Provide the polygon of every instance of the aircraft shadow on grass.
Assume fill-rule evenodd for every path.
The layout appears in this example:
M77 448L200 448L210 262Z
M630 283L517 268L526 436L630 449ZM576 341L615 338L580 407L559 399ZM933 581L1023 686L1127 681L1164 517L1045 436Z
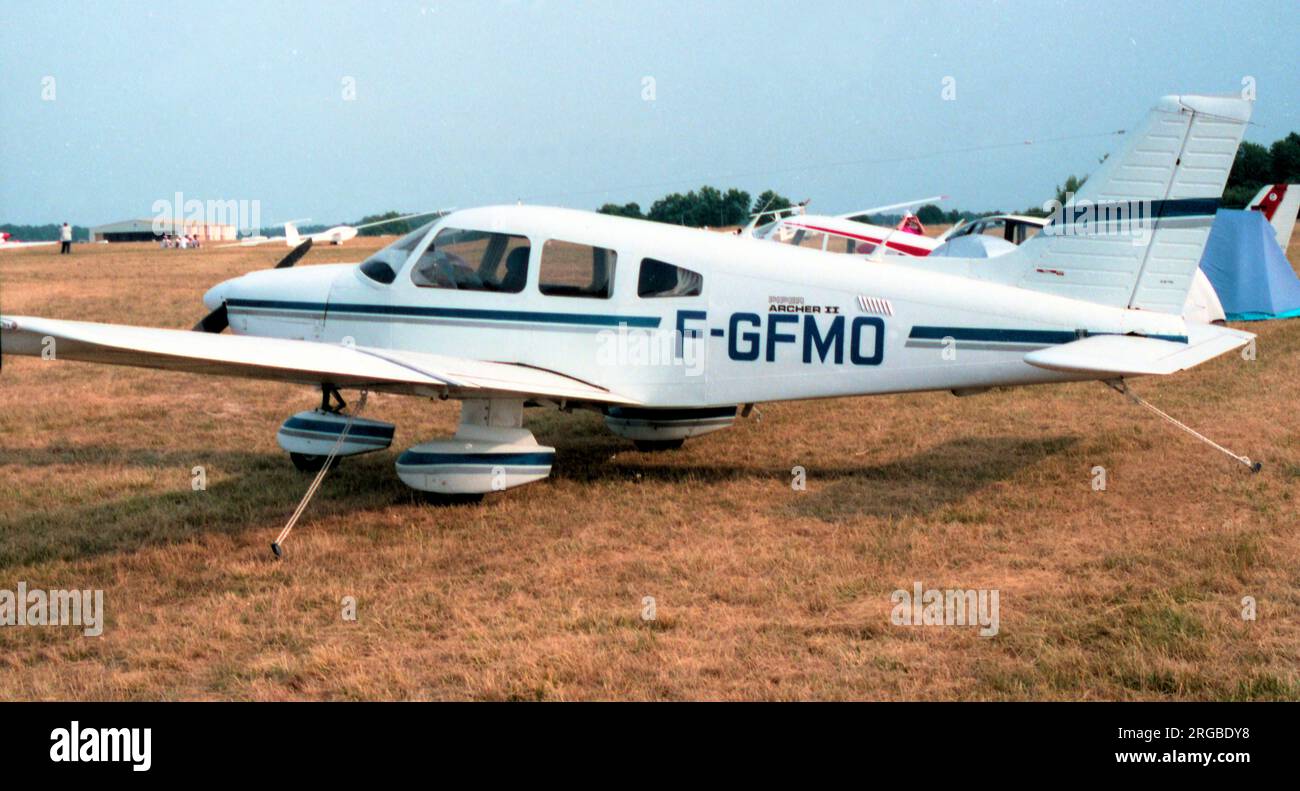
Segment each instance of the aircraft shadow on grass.
M1078 445L1077 438L1069 436L1034 438L1000 436L949 440L908 457L889 462L852 467L838 467L824 471L829 479L819 484L811 471L809 489L791 502L791 512L832 522L865 518L897 519L931 515L953 505L965 502L995 484L1013 479L1022 472L1058 455L1067 454Z
M807 490L790 494L790 513L832 521L856 517L896 518L925 515L962 501L1049 458L1069 451L1079 443L1073 436L1029 438L1013 436L955 438L894 461L872 463L870 452L865 456L806 462ZM590 483L613 480L636 480L637 484L714 485L737 480L768 480L774 486L789 489L792 479L790 459L784 453L764 466L712 463L697 456L672 463L671 457L652 456L647 464L629 455L610 459L614 453L627 450L626 444L612 438L565 449L563 461L557 461L552 477Z
M47 466L91 463L154 469L175 476L176 490L118 497L102 503L73 503L65 507L0 516L0 569L53 559L77 559L154 544L186 541L203 534L237 535L249 531L265 531L287 517L311 479L288 468L281 454L232 451L131 449L99 445L1 450L6 465ZM1076 445L1075 437L1027 438L1005 436L950 440L905 458L876 464L848 459L809 470L809 490L793 494L787 506L791 513L831 521L861 517L922 516L958 502ZM789 487L790 473L783 459L764 466L708 462L697 457L674 463L631 451L623 440L591 437L563 449L551 477L585 484L614 483L706 486L746 480L769 480L773 486ZM317 515L421 503L420 498L392 477L390 453L350 459L331 474L312 506ZM190 470L201 463L213 471L242 471L212 475L204 492L192 490Z

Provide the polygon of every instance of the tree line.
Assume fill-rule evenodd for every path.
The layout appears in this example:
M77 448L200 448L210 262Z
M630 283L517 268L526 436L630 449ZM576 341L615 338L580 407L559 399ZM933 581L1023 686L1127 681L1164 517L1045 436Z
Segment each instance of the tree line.
M636 201L624 204L606 203L598 209L599 213L695 227L713 227L740 226L747 224L755 214L790 208L795 205L789 198L770 189L763 192L751 201L749 192L733 188L724 190L707 185L686 193L672 193L657 200L645 212ZM926 204L915 212L924 224L951 224L961 220L968 220L994 212L974 212L967 210L945 210L933 204ZM903 219L903 214L879 214L875 215L859 215L853 219L883 225L894 225ZM760 224L772 221L772 216L760 218Z
M645 213L636 201L623 204L606 203L598 209L599 213L695 227L715 227L743 225L749 222L752 213L788 208L793 205L789 199L771 190L766 190L753 200L747 191L731 188L724 190L706 185L683 194L675 192L656 200Z
M1239 148L1223 195L1223 206L1233 208L1243 208L1262 186L1280 183L1300 183L1300 134L1293 132L1274 142L1269 147L1244 141Z
M10 233L14 241L55 241L60 239L61 223L53 223L38 225L10 224L0 224L0 232ZM89 228L78 225L73 225L73 240L82 241L89 237Z

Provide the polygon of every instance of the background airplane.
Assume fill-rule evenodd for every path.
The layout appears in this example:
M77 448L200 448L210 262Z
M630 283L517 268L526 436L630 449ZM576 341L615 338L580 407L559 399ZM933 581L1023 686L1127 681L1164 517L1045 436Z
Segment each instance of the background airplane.
M296 247L307 239L317 243L326 243L339 245L356 237L360 230L402 221L444 213L449 210L410 214L358 225L337 225L326 230L307 234L300 234L296 226L298 219L284 223L285 236L268 237L260 235L247 237L231 245L222 245L219 247L242 246L255 246L271 242L283 242L290 247Z
M754 215L743 234L756 238L802 246L810 246L829 251L861 255L925 255L938 246L939 241L924 235L924 228L914 214L909 212L893 228L859 221L854 218L912 207L945 200L947 196L940 195L831 216L807 214L807 202L784 209L760 212ZM776 218L760 228L757 224L760 218L772 214Z
M1276 184L1264 186L1248 204L1248 208L1263 212L1275 231L1279 248L1285 251L1289 245L1300 210L1300 185Z
M0 232L0 250L6 250L58 244L58 241L33 241L29 242L25 241L13 240L11 234L5 232Z

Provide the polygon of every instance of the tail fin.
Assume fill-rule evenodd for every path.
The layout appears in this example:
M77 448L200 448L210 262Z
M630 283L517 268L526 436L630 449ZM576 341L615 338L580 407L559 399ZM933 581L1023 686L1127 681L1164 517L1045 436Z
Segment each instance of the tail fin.
M1248 205L1249 209L1261 211L1275 230L1279 246L1285 253L1290 242L1300 209L1300 185L1277 184L1264 186Z
M299 233L295 226L294 222L287 222L284 227L287 245L291 247L296 247L300 244L301 240Z
M1065 207L1059 208L1043 231L1003 259L1009 267L993 277L1025 288L1107 305L1179 314L1182 310L1252 107L1251 101L1230 97L1186 95L1163 97L1142 122Z

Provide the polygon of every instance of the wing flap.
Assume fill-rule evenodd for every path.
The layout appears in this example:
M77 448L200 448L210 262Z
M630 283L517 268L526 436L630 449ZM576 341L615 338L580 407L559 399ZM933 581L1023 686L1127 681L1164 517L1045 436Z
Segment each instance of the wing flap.
M1188 324L1188 343L1132 335L1094 335L1064 344L1037 350L1025 355L1025 362L1038 367L1062 372L1087 374L1100 377L1115 376L1168 375L1187 369L1245 345L1255 336L1249 333L1218 326Z
M17 316L0 317L0 354L39 356L52 353L53 358L205 374L243 377L312 385L328 385L427 396L446 394L453 397L521 396L620 404L636 404L601 387L554 372L515 364L297 340L219 334Z

